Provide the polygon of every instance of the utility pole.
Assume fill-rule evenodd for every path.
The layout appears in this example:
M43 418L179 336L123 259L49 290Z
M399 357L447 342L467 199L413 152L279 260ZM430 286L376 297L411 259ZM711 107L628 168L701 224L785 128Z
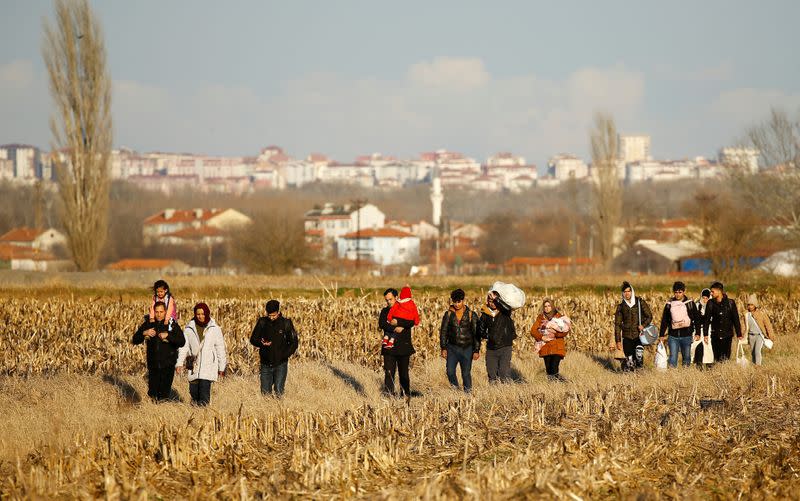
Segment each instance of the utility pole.
M352 201L356 209L357 220L356 241L356 271L358 272L360 269L360 263L361 259L360 250L360 244L361 236L360 232L361 228L361 221L360 211L361 207L367 203L367 199L356 199Z

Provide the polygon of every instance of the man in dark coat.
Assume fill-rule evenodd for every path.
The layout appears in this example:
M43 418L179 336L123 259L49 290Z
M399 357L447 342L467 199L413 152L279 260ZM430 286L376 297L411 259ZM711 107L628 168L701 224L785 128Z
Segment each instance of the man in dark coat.
M695 336L699 336L702 331L702 317L697 310L695 302L689 299L685 294L686 286L682 281L675 281L672 288L673 295L664 307L660 327L660 341L667 343L670 351L668 365L673 368L677 367L678 353L682 355L682 364L685 368L691 365L691 345Z
M711 336L711 345L714 355L715 362L729 360L731 353L731 346L734 333L739 340L743 339L739 314L735 301L729 298L724 292L723 283L716 282L710 286L712 299L706 305L703 332L705 337Z
M632 371L643 367L643 347L639 337L642 330L651 323L653 318L650 307L644 299L636 296L634 289L629 282L624 281L621 286L622 300L616 307L614 320L616 349L623 351L626 358L623 362L623 370Z
M477 331L478 315L465 305L465 292L461 289L457 289L451 292L451 305L444 314L440 328L440 340L441 356L446 359L446 374L451 385L458 389L458 380L456 374L456 367L460 365L464 391L470 393L472 385L471 370L473 360L479 360L481 341Z
M298 335L291 320L283 316L280 312L280 303L274 299L268 301L265 306L267 316L259 318L252 332L250 339L251 344L259 349L260 363L260 378L261 394L266 395L274 394L280 398L284 393L286 380L288 372L288 360L297 350L299 343Z
M159 301L154 304L154 318L147 316L147 320L139 327L133 336L132 341L134 345L146 343L146 357L148 372L148 395L156 402L168 399L170 395L178 356L178 349L185 344L185 338L179 325L172 319L166 319L166 305Z
M487 304L483 307L478 326L480 339L487 339L486 354L486 365L488 378L490 383L504 382L511 380L511 365L513 342L517 335L510 308L503 307L504 304L496 292L490 291L487 297Z
M379 328L384 335L394 336L394 343L392 347L382 346L381 353L384 364L384 394L395 396L395 374L399 375L399 382L401 389L401 394L410 397L410 379L409 372L410 358L415 352L412 340L412 329L414 325L414 320L394 318L390 323L387 318L389 311L396 301L398 294L397 290L389 288L384 293L384 298L387 306L380 311L378 324Z

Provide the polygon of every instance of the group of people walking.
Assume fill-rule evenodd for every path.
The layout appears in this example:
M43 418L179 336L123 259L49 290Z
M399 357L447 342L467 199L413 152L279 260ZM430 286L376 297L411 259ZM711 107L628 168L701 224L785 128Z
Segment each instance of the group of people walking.
M624 370L632 371L643 367L645 330L657 329L659 343L665 343L669 348L668 367L677 367L678 357L682 357L682 366L690 366L693 359L698 366L706 364L725 361L731 358L732 341L735 336L741 344L749 346L750 357L757 366L762 364L762 346L772 341L773 331L769 317L759 309L759 302L754 294L748 295L744 333L742 327L736 302L727 295L721 282L715 282L708 288L702 290L699 299L694 301L687 297L685 284L677 280L672 286L672 297L664 304L659 328L654 327L651 308L643 298L637 297L631 284L626 281L621 286L622 300L616 308L614 318L615 338L611 348L618 353Z
M625 371L634 371L644 366L643 335L657 330L657 341L669 346L669 366L676 367L680 354L684 366L709 360L703 350L713 352L714 362L730 359L732 338L748 339L753 363L761 365L761 347L772 342L773 331L769 318L761 311L754 295L748 296L744 332L735 301L728 297L721 283L715 281L695 302L687 297L685 283L675 282L672 288L673 295L664 306L659 329L652 324L653 316L649 304L635 293L633 286L627 281L621 285L622 298L614 313L614 341L611 346ZM224 376L227 366L226 344L221 328L215 321L207 304L200 302L192 308L193 317L182 330L179 324L179 310L166 282L161 279L154 284L150 311L131 339L133 344L145 343L148 374L148 394L154 401L169 400L175 373L187 376L192 403L201 406L210 404L212 384ZM511 308L495 290L490 291L478 312L465 305L465 292L459 288L450 293L450 304L442 316L439 331L439 344L449 384L468 393L472 388L472 364L481 358L481 346L486 339L485 365L489 382L495 383L512 380L512 351L517 332ZM412 337L413 328L420 324L420 315L407 285L399 291L390 287L383 292L385 304L378 317L384 373L384 394L398 395L395 382L399 382L399 395L411 397L410 358L415 352ZM280 396L284 395L289 359L297 350L300 339L292 321L281 314L279 301L272 299L265 303L265 315L257 319L249 341L259 352L261 394ZM552 299L545 299L530 331L536 352L543 361L548 380L564 381L558 368L566 353L565 338L571 330L571 320L560 312ZM461 387L457 379L460 368Z

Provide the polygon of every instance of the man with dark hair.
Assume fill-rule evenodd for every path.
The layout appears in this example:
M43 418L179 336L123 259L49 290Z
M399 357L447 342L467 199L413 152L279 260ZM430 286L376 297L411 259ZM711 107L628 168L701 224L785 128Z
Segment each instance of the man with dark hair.
M291 320L280 313L280 303L274 299L268 301L265 306L267 316L259 318L252 332L250 340L251 344L259 348L260 362L260 376L261 394L266 395L273 394L280 398L284 393L286 380L288 372L288 360L297 350L299 343L298 335Z
M383 294L386 305L380 312L378 326L384 335L394 336L394 343L390 349L385 344L381 349L384 365L384 394L395 396L395 375L398 375L402 395L410 398L410 378L409 374L410 356L415 353L412 340L412 329L414 325L414 320L408 320L400 318L393 318L391 322L387 318L390 310L397 300L398 294L397 289L389 288Z
M715 282L710 286L712 299L708 301L706 308L703 334L704 338L710 336L711 346L714 354L715 362L730 359L732 340L734 333L739 340L743 339L739 314L736 303L725 294L723 284L719 282Z
M694 302L687 298L685 293L686 287L682 281L676 281L672 286L673 296L665 305L663 310L660 328L660 337L659 341L663 342L667 341L667 334L670 354L668 363L670 367L677 368L678 352L682 353L682 366L687 367L691 365L691 346L694 335L699 335L702 331L702 319L699 315Z
M629 282L625 281L621 284L622 300L617 306L614 320L616 349L623 351L626 358L623 363L623 370L630 371L643 367L643 348L639 336L641 331L652 322L652 314L649 306L643 298L636 296L632 286Z
M146 320L138 329L132 337L132 344L136 345L146 342L146 355L148 374L148 395L156 402L162 401L169 398L174 377L179 348L185 345L185 336L176 321L167 318L167 308L164 302L156 301L153 307L154 317L146 316Z
M470 393L472 385L471 371L472 362L479 359L481 342L477 332L478 314L471 310L465 304L465 292L460 288L452 291L450 295L451 305L444 314L440 328L440 340L441 356L446 359L446 372L449 382L453 387L458 388L458 380L456 374L456 367L460 365L461 374L464 392Z

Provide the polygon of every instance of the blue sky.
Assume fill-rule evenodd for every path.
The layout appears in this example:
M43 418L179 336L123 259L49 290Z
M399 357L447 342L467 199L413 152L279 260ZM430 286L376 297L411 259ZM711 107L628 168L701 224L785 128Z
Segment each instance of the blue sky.
M524 2L252 1L141 1L133 2L92 2L105 30L114 94L115 144L140 150L185 151L213 154L252 155L265 145L278 144L297 157L321 151L343 162L374 151L406 157L444 147L483 159L496 151L513 151L542 166L555 152L588 155L588 133L594 111L605 110L615 115L621 132L652 134L653 154L661 159L713 155L719 147L734 142L748 125L763 118L774 105L796 112L800 107L800 67L794 52L800 1L690 1ZM50 102L40 51L42 18L52 16L52 3L43 0L1 1L0 7L0 141L48 145Z

